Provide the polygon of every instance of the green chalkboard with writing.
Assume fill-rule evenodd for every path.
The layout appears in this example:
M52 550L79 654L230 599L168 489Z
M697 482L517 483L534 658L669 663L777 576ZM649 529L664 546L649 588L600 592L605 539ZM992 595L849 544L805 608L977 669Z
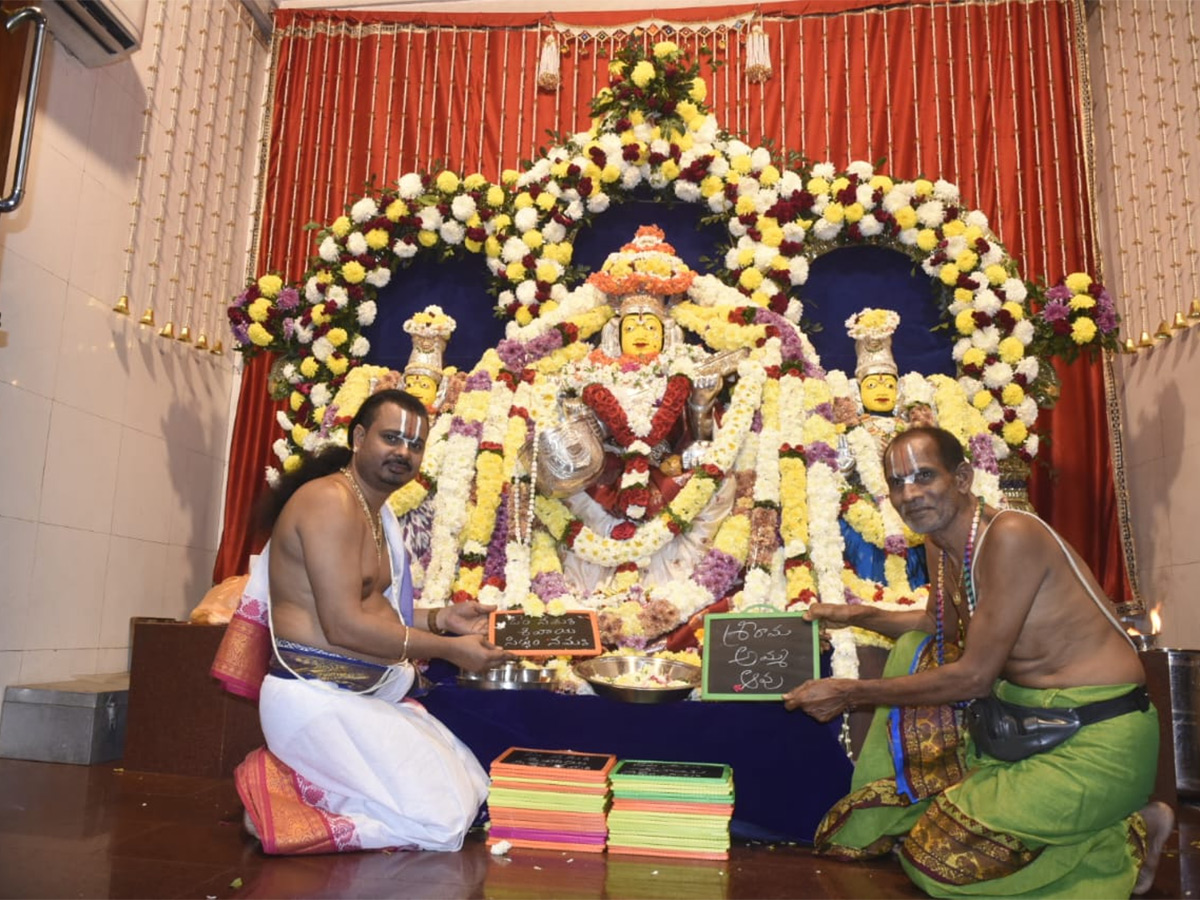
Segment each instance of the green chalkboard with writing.
M778 701L781 695L808 680L819 677L819 638L814 623L805 620L802 613L767 613L744 612L706 615L704 623L703 669L701 687L701 699Z
M572 611L557 615L529 616L519 611L500 611L492 613L488 637L492 642L515 655L533 657L567 656L586 657L600 655L601 647L596 613L592 611Z

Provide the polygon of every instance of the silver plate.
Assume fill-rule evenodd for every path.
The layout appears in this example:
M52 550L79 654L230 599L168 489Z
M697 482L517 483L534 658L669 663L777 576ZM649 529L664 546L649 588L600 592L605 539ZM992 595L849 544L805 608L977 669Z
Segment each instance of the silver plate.
M537 668L523 667L519 663L507 662L500 666L477 673L460 670L457 680L460 686L488 690L521 690L554 689L557 679L555 670L548 668Z
M700 684L701 672L700 667L685 663L652 657L640 656L611 656L581 661L574 666L576 673L591 684L596 694L625 702L651 704L671 702L685 699ZM656 675L668 681L685 681L685 686L643 686L617 685L608 680L625 674Z

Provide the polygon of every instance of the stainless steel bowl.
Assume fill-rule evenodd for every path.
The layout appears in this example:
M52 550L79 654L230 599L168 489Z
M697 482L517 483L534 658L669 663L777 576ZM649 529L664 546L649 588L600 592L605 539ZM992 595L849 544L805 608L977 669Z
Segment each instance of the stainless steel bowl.
M557 677L555 670L548 668L535 668L521 666L519 662L509 661L499 666L480 673L460 671L457 679L460 686L489 690L509 690L554 689Z
M575 672L590 684L598 695L626 702L655 704L683 700L701 683L701 667L680 662L645 656L610 656L582 661L574 665ZM639 678L657 676L666 681L684 681L686 686L638 686L613 684L611 680L627 674L636 674Z

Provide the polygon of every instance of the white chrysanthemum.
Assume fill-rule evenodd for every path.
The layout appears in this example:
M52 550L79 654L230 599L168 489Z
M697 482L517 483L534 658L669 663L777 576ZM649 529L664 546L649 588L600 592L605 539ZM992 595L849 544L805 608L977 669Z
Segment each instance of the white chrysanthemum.
M1000 388L1012 382L1013 374L1012 367L1003 361L998 361L985 366L983 374L983 380L986 387L990 389Z
M945 239L945 246L944 251L948 259L955 260L967 249L967 242L965 237L961 235L955 235Z
M421 177L418 173L408 173L400 178L398 184L398 190L400 197L406 200L410 200L414 199L420 195L423 189L423 181Z
M640 167L635 165L629 165L623 169L620 180L623 187L627 190L631 190L641 183L642 179L642 172Z
M272 451L281 462L285 461L290 456L291 450L290 445L285 438L280 438L272 443ZM290 427L285 430L291 431ZM268 469L269 474L272 470Z
M953 205L959 203L959 189L956 185L943 179L938 179L934 184L933 196L944 203Z
M601 213L607 210L610 204L610 197L607 193L597 192L588 198L586 205L589 212L595 214Z
M830 198L828 194L820 194L815 197L812 207L812 213L816 216L821 215L830 203Z
M807 258L802 256L792 258L789 262L789 279L792 285L801 285L807 282L809 271L809 262Z
M787 170L781 174L780 180L777 184L777 189L781 196L789 197L791 194L803 189L804 185L803 181L799 174L791 170Z
M776 248L760 244L755 247L753 264L757 268L765 272L779 253Z
M1004 417L1004 410L998 403L993 400L985 409L980 412L986 423L990 425L1003 421Z
M720 128L714 115L708 115L700 125L693 130L695 142L697 146L711 145L715 143L719 134Z
M393 247L393 251L398 258L403 259L408 259L414 257L419 248L414 244L409 243L402 239L396 241Z
M314 333L312 325L305 325L297 323L295 332L295 336L298 342L302 344L308 344L312 342Z
M834 239L839 233L842 227L841 223L835 223L823 218L818 218L815 222L812 229L814 236L821 240L829 241Z
M1040 364L1038 359L1032 356L1028 356L1021 359L1016 365L1015 369L1016 373L1024 377L1028 383L1033 383L1037 378L1040 371Z
M339 248L335 238L330 234L321 243L318 250L318 254L323 261L330 263L338 261L340 254Z
M346 239L346 248L348 252L354 256L360 256L368 252L368 247L365 236L359 231L354 231L349 234Z
M990 354L995 352L999 346L1000 336L998 328L994 325L989 326L977 329L970 337L974 346Z
M500 308L505 308L515 301L516 297L513 291L509 290L505 290L498 295L497 304ZM505 328L505 336L509 339L513 338L520 327L515 320L509 320Z
M524 258L529 252L529 247L519 237L511 236L505 242L501 250L501 258L504 262L509 263L516 262Z
M803 312L803 307L801 302L795 298L789 298L784 315L788 320L794 324L799 324ZM801 333L801 340L804 347L804 358L813 363L819 365L819 359L805 336Z
M940 201L934 200L929 200L919 205L915 210L920 224L928 228L933 228L944 223L945 213L944 205Z
M523 305L531 305L536 299L536 283L532 280L525 280L518 285L515 291L516 300Z
M465 230L462 224L453 220L448 220L443 222L438 232L443 241L451 245L457 245L462 243L465 235Z
M855 160L848 165L846 171L864 181L869 181L874 175L874 168L872 164L864 160Z
M971 376L963 376L958 382L965 396L969 398L973 396L984 388L983 382Z
M902 229L897 236L900 243L906 246L915 246L917 242L919 234L919 230L914 227L909 229Z
M742 224L740 220L736 218L731 218L728 223L728 229L732 237L739 238L747 234L747 230L746 226Z
M886 194L883 199L882 205L885 211L893 215L899 210L909 205L912 198L912 189L910 185L906 184L896 184L891 191Z
M1016 323L1011 334L1023 344L1027 346L1033 340L1035 332L1034 326L1031 320L1027 319L1022 319Z
M302 445L304 452L308 454L315 454L325 442L319 431L311 431L305 435Z
M417 216L421 229L429 231L437 231L443 222L443 217L439 209L433 206L425 206L418 211Z
M305 298L311 305L320 302L323 296L319 288L320 283L314 275L306 281L305 288Z
M1003 290L1007 299L1019 303L1024 301L1027 297L1027 288L1022 280L1015 278L1007 278L1002 286Z
M1033 426L1038 416L1039 409L1034 398L1027 396L1016 406L1016 412L1019 419L1028 426Z
M378 207L375 200L369 197L364 197L351 206L350 216L353 222L358 223L362 223L378 215Z
M833 180L837 176L837 171L832 162L824 162L814 165L812 171L813 177L821 178L827 181Z
M1002 246L994 242L990 243L987 251L980 255L979 269L984 269L989 266L1002 263L1005 258L1005 252Z
M702 195L699 185L689 181L679 179L674 182L674 192L678 198L690 203L699 201Z
M535 206L529 206L517 211L513 217L513 223L517 230L522 233L537 228L539 217L539 209ZM515 239L510 239L510 243Z
M374 269L367 274L365 279L367 283L377 288L383 288L390 282L391 276L391 270L382 266Z
M351 343L348 351L351 356L357 358L361 358L366 356L370 349L369 341L364 337L359 334Z
M956 341L952 351L952 357L955 362L961 363L964 355L972 346L970 338L963 337Z
M883 225L873 214L868 213L861 218L858 224L860 232L864 237L873 237L879 235L883 230Z
M489 257L486 260L486 265L489 271L492 275L497 277L505 273L506 265L501 259Z
M542 229L543 238L545 243L559 243L565 240L567 235L567 228L558 221L549 221Z
M294 363L288 362L282 367L282 375L289 383L296 384L303 378L297 367Z
M578 199L569 203L563 211L565 216L573 221L578 221L584 216L584 204Z
M756 171L761 171L771 164L771 157L768 149L760 146L754 149L751 153L751 162L752 168Z
M805 237L805 229L803 225L798 222L786 222L781 227L785 240L789 242L803 242Z
M359 304L355 311L357 320L360 325L365 327L371 325L375 321L377 314L377 303L373 300L366 300Z
M1024 447L1027 453L1031 456L1036 456L1038 451L1039 443L1039 438L1037 434L1031 434L1025 442Z
M330 389L327 383L321 382L317 382L313 387L310 393L310 399L315 407L326 406L332 398Z
M989 289L985 289L974 294L974 300L973 307L977 310L981 311L993 316L998 312L1001 306L1001 301L993 291Z
M551 299L560 303L568 296L568 288L560 281L551 286L550 295Z
M759 290L769 297L773 297L776 294L781 292L781 289L777 282L770 278L764 278Z
M451 211L454 217L460 221L465 221L477 212L477 205L475 199L469 195L462 194L455 197L451 204Z
M312 352L314 357L319 361L324 362L334 350L334 345L325 337L323 336L312 342Z
M735 245L726 252L725 261L725 268L732 270L741 268L739 264L739 246Z
M709 173L714 176L722 179L729 173L730 169L728 158L722 155L717 155L710 164L709 169Z
M987 216L981 210L975 209L966 212L963 216L963 220L966 225L977 227L987 232L989 227Z
M276 420L279 427L286 432L290 432L294 425L287 415L283 410L276 411Z

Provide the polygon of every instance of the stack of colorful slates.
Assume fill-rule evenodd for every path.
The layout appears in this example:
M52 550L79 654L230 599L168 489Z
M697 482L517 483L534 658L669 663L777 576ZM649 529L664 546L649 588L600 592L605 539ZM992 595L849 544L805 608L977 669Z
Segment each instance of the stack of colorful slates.
M635 760L622 760L611 774L613 800L608 819L610 853L710 859L727 859L730 846L729 823L733 809L733 783L731 767L721 764Z

